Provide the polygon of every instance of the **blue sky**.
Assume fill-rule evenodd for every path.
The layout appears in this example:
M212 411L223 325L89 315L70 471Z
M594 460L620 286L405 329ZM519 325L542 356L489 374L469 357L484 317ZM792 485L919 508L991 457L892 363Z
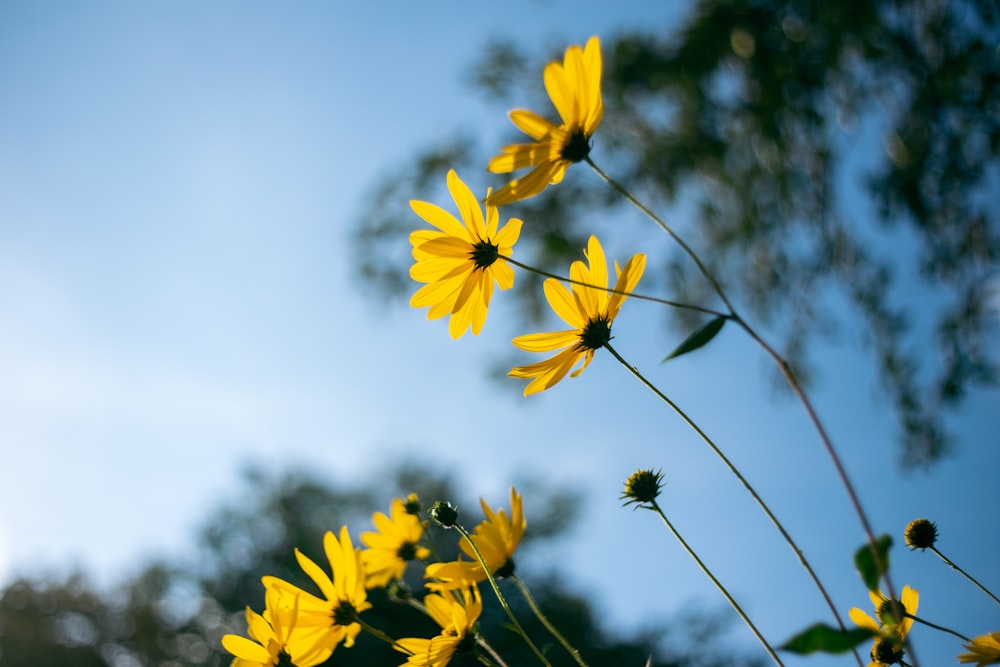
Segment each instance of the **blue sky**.
M604 354L583 375L531 400L497 389L485 372L498 350L510 354L502 301L491 313L483 335L451 341L442 322L427 323L423 312L367 303L351 270L349 231L376 179L413 151L459 124L495 134L506 126L505 111L483 103L462 84L463 70L490 37L511 37L537 51L625 28L673 25L684 6L658 3L505 2L501 14L474 3L7 3L0 7L0 448L0 583L17 574L85 568L106 584L135 573L147 557L188 553L197 524L236 487L243 463L308 465L342 478L365 473L382 457L432 455L467 480L467 489L500 504L508 485L529 470L587 491L586 519L557 554L617 622L633 628L690 606L721 605L721 600L650 514L620 509L621 482L638 467L663 468L669 481L664 500L678 526L776 642L827 613L787 548L717 461L684 425ZM869 604L848 562L862 534L799 406L770 392L764 357L732 330L699 354L662 367L656 364L672 343L652 306L632 302L616 323L617 346L711 433L773 505L829 584L842 611ZM895 468L892 415L873 387L868 358L851 343L820 350L823 377L813 396L880 531L896 533L918 515L937 520L955 558L998 588L995 475L999 462L997 391L974 395L955 420L960 453L928 473L902 477ZM919 587L928 617L975 634L1000 629L1000 613L943 566L895 548L896 581ZM950 658L958 645L926 631L915 637L925 665ZM755 651L752 637L734 624L732 641ZM462 175L475 189L486 182L481 174ZM568 177L598 181L583 169ZM500 428L483 430L484 413Z

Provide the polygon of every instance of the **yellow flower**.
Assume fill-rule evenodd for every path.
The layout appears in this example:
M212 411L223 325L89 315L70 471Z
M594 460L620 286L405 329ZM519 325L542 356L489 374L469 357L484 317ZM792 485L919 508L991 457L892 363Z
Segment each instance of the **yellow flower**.
M971 653L960 654L958 657L960 663L970 663L975 662L978 667L983 667L987 665L991 665L1000 664L1000 631L980 636L963 645Z
M522 220L512 219L498 232L499 216L496 206L487 205L485 221L478 200L452 169L447 176L448 188L464 221L460 223L453 215L431 203L415 200L410 201L412 211L439 230L418 230L410 234L414 262L409 274L415 281L425 283L411 298L410 305L416 308L429 306L428 319L437 319L450 313L449 334L457 340L471 326L474 335L478 335L485 321L494 283L505 291L514 285L514 271L500 255L509 256L519 236Z
M505 173L529 167L535 168L525 176L514 180L486 199L488 204L499 206L532 197L542 192L547 185L560 183L567 167L586 158L590 150L590 139L603 119L603 105L600 87L602 64L599 40L595 35L589 39L584 49L574 44L566 50L563 62L552 62L544 69L544 83L550 98L563 122L558 126L541 116L529 111L520 109L510 112L512 122L535 141L531 143L509 145L501 149L501 153L490 160L486 169L494 173Z
M295 554L301 568L317 585L325 599L313 595L287 582L272 576L265 576L262 580L267 590L276 592L286 599L296 599L298 606L297 626L301 629L323 631L331 648L343 643L348 647L352 646L361 629L359 621L360 613L370 608L366 593L364 571L359 550L355 550L346 527L341 528L339 538L329 531L324 535L324 549L333 573L332 579L313 561L296 549Z
M366 584L368 588L384 587L391 581L403 577L408 561L425 559L431 554L428 548L419 545L424 529L423 524L418 516L407 512L407 502L416 502L416 498L412 496L406 501L399 498L394 499L390 508L390 517L378 511L372 515L377 532L366 532L361 534L361 541L369 548L361 552L366 574Z
M510 491L511 509L510 518L502 508L496 512L481 498L481 506L487 518L474 528L472 538L493 576L510 576L514 571L513 555L525 531L526 521L523 512L521 495L512 487ZM427 584L430 590L450 590L472 585L485 580L487 576L469 543L463 538L459 542L461 551L472 561L461 560L428 565L425 571L425 577L438 580Z
M456 652L465 649L471 649L474 643L474 634L473 629L482 611L482 603L478 588L463 589L461 601L451 594L442 595L430 594L425 597L424 602L428 612L441 627L443 632L431 639L413 638L404 638L397 641L397 650L411 652L406 665L425 667L443 667L447 665Z
M332 652L332 647L325 643L322 635L316 632L302 631L296 627L298 610L297 599L293 599L291 606L281 603L277 591L266 591L266 609L263 615L255 613L248 606L246 613L248 633L252 639L232 634L223 635L222 642L224 648L235 656L230 667L267 667L291 664L301 667L311 667L325 661Z
M573 262L570 271L570 279L593 287L571 284L572 294L557 279L547 279L543 285L548 302L555 312L573 328L569 330L521 336L513 340L513 344L524 351L544 352L562 348L555 356L543 361L511 369L509 376L533 379L524 390L524 395L540 392L558 383L577 362L583 361L571 377L579 375L591 362L595 350L607 345L611 338L610 328L626 297L620 293L607 293L608 275L604 252L596 237L591 236L585 255L589 263L589 267L580 261ZM622 270L615 264L617 279L615 290L619 292L631 292L637 284L645 268L645 254L637 254L630 259Z
M903 641L913 624L912 618L903 617L897 623L894 619L904 613L911 616L916 614L919 600L918 592L907 585L903 588L901 598L902 609L898 608L899 602L892 601L880 592L869 591L869 595L876 611L877 620L858 608L852 608L849 612L850 618L859 626L873 631L879 634L874 643L869 667L880 667L897 662L902 656Z

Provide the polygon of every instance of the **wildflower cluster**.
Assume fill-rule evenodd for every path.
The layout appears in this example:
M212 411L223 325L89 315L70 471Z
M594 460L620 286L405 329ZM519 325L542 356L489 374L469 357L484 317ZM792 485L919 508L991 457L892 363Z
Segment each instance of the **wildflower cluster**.
M543 292L553 312L568 325L562 330L516 336L512 345L525 352L553 354L548 358L512 368L507 375L527 381L525 396L548 390L568 376L577 377L604 348L632 375L675 412L743 485L810 576L837 624L816 623L775 649L732 594L676 529L658 500L664 488L663 473L642 468L628 478L621 500L656 513L670 532L732 606L777 666L783 665L778 650L802 654L815 652L852 653L859 667L865 667L858 647L871 640L869 667L916 664L909 636L916 622L950 634L964 641L959 663L1000 664L1000 632L970 638L917 616L918 592L906 585L897 597L889 572L889 535L876 536L831 439L790 364L743 318L705 262L665 221L597 166L591 156L592 142L604 116L601 88L602 60L598 37L566 49L563 59L545 66L542 79L560 122L524 109L512 111L509 119L532 141L505 146L483 167L498 175L529 169L494 192L485 188L478 195L451 169L445 182L458 215L425 200L409 202L414 213L433 228L410 233L413 261L409 275L421 285L409 302L415 308L427 308L428 319L448 318L451 338L482 332L495 289L512 290L517 268L544 276ZM322 593L322 598L275 577L264 577L266 607L262 615L247 609L248 638L228 634L222 643L235 657L233 667L292 664L304 667L325 661L339 646L350 647L365 630L407 655L406 664L442 667L458 652L475 651L480 662L505 667L502 659L479 633L477 621L484 606L480 589L487 581L511 623L545 667L551 664L519 624L496 582L508 576L518 584L513 557L526 528L520 495L511 489L509 511L480 503L486 518L470 532L463 527L457 507L438 501L427 513L438 525L458 532L460 556L452 561L433 560L415 497L393 500L388 514L374 513L375 530L360 535L365 549L355 548L346 528L326 534L323 545L330 572L296 550L297 562ZM628 297L710 316L709 321L679 344L664 361L696 350L711 341L728 322L741 329L777 366L807 414L853 506L868 539L854 558L875 609L874 616L854 607L847 614L856 627L849 627L804 553L761 496L712 438L671 399L612 346L614 323ZM722 308L683 303L634 293L646 269L646 255L636 252L622 265L615 261L613 287L604 246L591 234L582 257L563 271L536 268L512 256L525 222L513 217L502 223L501 207L535 196L560 183L571 165L584 161L609 187L653 221L695 264ZM437 637L393 639L365 622L369 589L400 585L412 561L423 563L423 603L416 602L442 629ZM939 552L937 526L924 518L909 524L903 538L911 550L930 550L1000 604L1000 599ZM524 587L525 600L552 635L582 667L587 664L541 613Z
M408 657L400 664L444 667L457 652L474 652L479 642L477 622L484 607L479 585L489 577L511 576L514 569L513 556L527 525L522 509L521 495L512 488L510 492L510 514L504 509L493 510L485 501L480 502L487 518L475 527L471 540L461 539L459 547L470 560L432 561L426 538L427 521L420 517L417 495L393 499L388 515L377 511L371 516L376 529L360 534L364 548L355 547L346 525L336 534L328 531L322 540L327 563L320 565L296 549L295 556L301 568L321 592L322 597L311 594L299 586L273 576L264 576L265 608L261 615L247 608L248 637L228 633L221 643L234 656L233 667L292 665L307 667L325 662L338 647L351 648L363 630L387 642ZM437 622L442 631L434 637L407 637L392 639L365 621L366 614L372 607L367 591L392 586L407 587L404 576L412 561L424 564L425 591L422 603L411 601ZM487 557L476 561L475 549Z

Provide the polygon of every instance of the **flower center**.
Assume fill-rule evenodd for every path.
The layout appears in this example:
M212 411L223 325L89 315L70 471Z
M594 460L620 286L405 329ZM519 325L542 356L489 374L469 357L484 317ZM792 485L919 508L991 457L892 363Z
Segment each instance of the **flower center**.
M581 128L574 128L570 134L566 142L559 153L562 158L571 162L579 162L587 157L591 149L589 138L586 136Z
M397 556L401 559L405 561L413 560L416 556L416 544L409 542L404 542L397 551Z
M500 567L493 573L495 578L504 578L512 576L515 570L515 564L513 558L508 558L502 566Z
M294 667L294 663L290 655L283 650L278 653L277 658L276 667Z
M335 625L342 626L347 626L352 624L358 622L359 615L352 603L348 601L341 600L338 605L333 611L332 616Z
M882 638L877 638L874 643L871 652L871 657L874 662L888 665L892 665L897 663L903 658L903 652L891 643Z
M492 265L499 258L499 245L491 243L488 238L487 240L475 243L471 252L469 253L477 269L484 269Z
M610 329L611 324L609 318L605 315L590 319L580 334L580 343L585 349L596 350L608 344L611 340Z

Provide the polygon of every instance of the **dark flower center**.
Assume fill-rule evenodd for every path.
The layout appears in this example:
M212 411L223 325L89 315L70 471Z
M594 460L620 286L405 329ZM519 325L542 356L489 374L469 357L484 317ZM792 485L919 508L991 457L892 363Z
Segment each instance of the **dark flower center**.
M294 663L290 655L283 650L278 653L276 667L295 667Z
M585 349L594 350L600 349L609 343L611 339L610 328L611 324L609 318L605 315L590 320L586 325L580 334L580 343Z
M406 542L401 545L397 551L397 556L401 559L405 561L413 560L416 556L416 545L410 542Z
M480 269L484 269L492 265L499 258L499 245L491 243L488 239L484 241L480 241L473 245L470 255L476 268Z
M893 644L881 638L874 641L871 653L871 657L874 662L889 665L898 663L903 658L903 652Z
M577 128L572 131L560 153L562 158L571 162L579 162L585 159L588 155L591 149L590 141L581 128Z
M359 621L359 614L351 602L342 600L333 611L332 615L334 623L339 626L347 626Z
M493 573L495 578L504 578L512 576L515 570L515 564L513 559L509 558L506 562Z
M476 647L476 642L475 635L471 632L465 635L460 641L456 647L455 652L459 654L471 651Z

